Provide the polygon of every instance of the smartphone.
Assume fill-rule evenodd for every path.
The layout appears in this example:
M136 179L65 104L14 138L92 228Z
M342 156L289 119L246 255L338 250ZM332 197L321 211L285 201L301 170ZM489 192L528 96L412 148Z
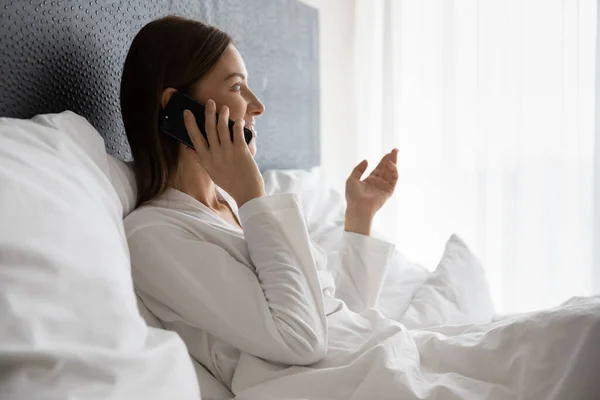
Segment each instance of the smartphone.
M204 137L208 142L205 126L205 106L191 97L176 90L172 95L165 109L160 112L159 119L159 130L189 147L194 148L193 144L189 136L184 122L183 115L184 110L188 109L194 114L198 127ZM253 137L253 133L249 129L244 127L244 136L246 144L249 144ZM228 124L232 142L233 140L233 130L234 122L230 119Z

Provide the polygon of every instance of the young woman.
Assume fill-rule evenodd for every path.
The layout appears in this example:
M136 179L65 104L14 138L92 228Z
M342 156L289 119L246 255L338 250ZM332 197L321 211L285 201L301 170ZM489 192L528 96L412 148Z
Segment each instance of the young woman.
M263 181L253 157L257 150L255 119L264 112L264 106L250 89L248 73L241 57L227 34L197 21L174 17L167 17L147 24L133 40L125 63L121 86L121 107L125 128L134 159L138 195L137 208L125 221L135 287L147 307L170 329L182 336L191 355L237 395L253 398L303 398L424 398L448 398L495 393L511 399L515 393L502 387L505 375L490 383L490 375L476 369L452 384L439 377L442 372L461 374L458 362L452 370L452 359L441 365L433 355L447 346L439 333L410 335L399 323L388 319L374 309L394 245L369 237L372 218L393 193L397 180L396 149L385 155L367 179L360 180L367 166L363 161L351 173L346 186L347 205L344 235L336 253L329 256L309 239L299 202L293 194L265 195ZM206 141L201 134L192 114L184 113L186 127L196 150L187 147L158 131L158 115L175 91L183 92L206 104ZM469 359L484 362L490 349L473 350L469 344ZM243 125L254 131L254 139L247 146L243 137ZM235 120L233 142L225 121ZM429 351L417 345L425 342L437 342Z

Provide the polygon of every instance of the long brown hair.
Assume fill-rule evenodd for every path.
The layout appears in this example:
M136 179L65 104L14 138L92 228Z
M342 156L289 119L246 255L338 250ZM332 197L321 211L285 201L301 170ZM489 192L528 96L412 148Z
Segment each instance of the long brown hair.
M134 39L128 52L123 69L120 91L121 112L127 137L132 151L138 193L136 207L165 192L174 182L179 160L179 147L178 142L159 132L158 125L161 97L163 90L170 87L186 93L190 87L212 69L232 40L230 36L216 28L198 21L175 16L168 16L149 23L143 27Z

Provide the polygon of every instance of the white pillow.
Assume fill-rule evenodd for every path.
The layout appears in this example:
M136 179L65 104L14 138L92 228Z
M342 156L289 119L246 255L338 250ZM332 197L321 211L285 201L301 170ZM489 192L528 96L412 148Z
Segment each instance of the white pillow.
M328 252L336 245L343 230L345 213L345 199L343 195L336 191L326 178L321 169L317 167L309 171L305 170L273 170L263 173L266 194L283 193L295 193L300 201L310 237Z
M167 398L198 399L199 392L191 362L181 339L175 334L147 327L139 314L132 285L128 250L123 230L121 204L108 179L109 172L102 139L87 121L71 112L38 116L30 120L0 118L0 331L0 364L5 365L0 383L0 399L62 399L71 398L102 399L163 399Z
M448 241L442 258L437 268L425 281L416 293L401 321L408 329L414 329L442 325L455 325L491 322L494 315L493 305L489 288L484 271L477 257L470 251L468 247L457 235L453 235Z
M431 272L422 266L409 261L398 249L395 249L389 264L384 284L381 291L376 307L385 316L390 319L397 321L401 321L409 308L415 294L431 274Z

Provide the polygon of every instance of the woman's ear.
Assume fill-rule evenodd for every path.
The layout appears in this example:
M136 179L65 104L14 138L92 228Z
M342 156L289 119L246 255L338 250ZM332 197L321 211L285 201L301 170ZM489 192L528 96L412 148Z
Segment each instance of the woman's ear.
M176 89L170 87L165 89L164 89L161 95L161 109L165 109L173 93L177 91Z

